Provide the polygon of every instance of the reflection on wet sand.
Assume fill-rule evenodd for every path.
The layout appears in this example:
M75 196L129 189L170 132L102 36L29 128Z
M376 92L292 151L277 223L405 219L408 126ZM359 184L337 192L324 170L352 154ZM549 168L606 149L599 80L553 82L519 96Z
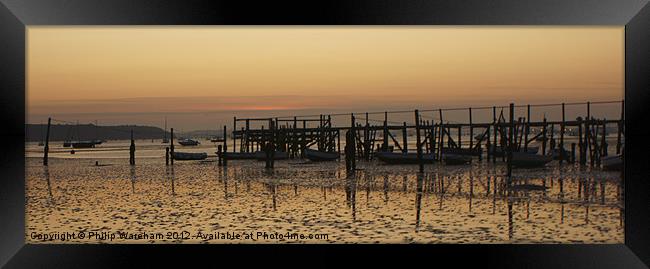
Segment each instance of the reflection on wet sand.
M550 166L542 169L514 170L511 187L506 184L505 167L484 162L461 167L449 167L442 165L427 165L423 174L413 166L387 166L359 161L357 170L346 174L344 165L336 163L293 165L288 161L278 161L274 169L264 169L263 163L231 161L228 167L218 167L216 163L180 162L166 167L159 159L145 159L132 167L119 159L102 161L113 165L95 166L94 161L79 159L53 159L48 167L41 166L38 159L27 158L27 231L132 231L163 232L171 230L204 231L250 231L320 233L326 233L330 236L325 242L371 242L476 243L623 243L623 206L622 181L619 173L598 171L572 166ZM357 189L365 201L357 204ZM182 242L193 243L205 241L197 239ZM324 242L304 240L298 242L319 243Z

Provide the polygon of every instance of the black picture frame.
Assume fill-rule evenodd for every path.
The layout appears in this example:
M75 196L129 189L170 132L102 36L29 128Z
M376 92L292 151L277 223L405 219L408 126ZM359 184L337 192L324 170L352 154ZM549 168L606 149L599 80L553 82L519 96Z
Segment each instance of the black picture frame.
M649 146L650 132L646 127L644 106L650 103L650 6L646 0L535 0L407 1L376 0L372 1L319 1L250 3L241 1L202 1L52 0L48 1L26 0L0 0L0 115L1 119L0 138L4 141L0 156L0 264L12 268L37 267L97 267L142 264L178 259L214 263L215 255L226 258L244 254L250 258L246 262L275 262L280 252L295 257L330 257L316 260L320 264L342 264L337 255L351 255L356 261L379 262L390 259L409 261L446 260L458 265L467 265L474 262L488 268L646 268L650 263L650 173ZM395 246L375 245L355 246L325 245L303 246L279 246L239 245L235 246L161 245L25 245L25 148L25 71L26 27L34 25L412 25L625 25L625 106L626 124L625 181L625 244L607 245L403 245Z

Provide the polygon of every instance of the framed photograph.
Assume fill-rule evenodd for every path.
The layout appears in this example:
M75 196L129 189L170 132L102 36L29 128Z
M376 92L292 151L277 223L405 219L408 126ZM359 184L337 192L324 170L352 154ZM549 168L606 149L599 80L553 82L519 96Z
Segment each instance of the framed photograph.
M120 266L126 262L137 267L172 260L214 263L215 252L225 260L236 255L264 264L281 257L316 259L338 266L341 255L366 263L379 262L378 256L405 262L446 259L464 267L476 261L492 268L647 268L650 263L648 154L650 137L643 107L650 102L650 5L645 1L363 1L247 4L218 1L22 1L0 0L0 26L3 136L0 189L0 264L9 268Z

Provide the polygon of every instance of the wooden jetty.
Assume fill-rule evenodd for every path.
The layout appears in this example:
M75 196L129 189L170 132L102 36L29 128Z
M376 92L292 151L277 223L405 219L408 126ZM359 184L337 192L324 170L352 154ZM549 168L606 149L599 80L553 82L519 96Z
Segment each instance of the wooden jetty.
M372 160L378 157L377 152L400 152L410 157L409 140L410 134L415 133L416 140L417 163L430 163L429 156L433 156L434 161L443 162L445 154L466 155L494 161L507 161L509 152L518 152L551 156L554 152L559 163L572 163L576 160L582 165L600 166L601 158L607 155L607 130L612 130L611 126L616 126L616 153L620 154L623 147L624 125L624 100L618 101L521 105L436 109L405 111L393 111L261 118L234 118L231 136L233 148L230 152L253 153L259 151L269 151L269 157L275 151L286 153L289 158L303 158L306 149L313 149L320 152L328 152L346 155L346 162L350 157L354 160ZM620 118L616 119L594 118L591 112L592 106L602 104L620 104ZM557 108L562 119L550 120L545 117L537 121L530 120L533 109L542 108L547 109ZM405 122L397 123L389 120L389 114L415 113L415 124ZM449 122L444 114L450 111L467 112L467 122ZM566 120L566 109L569 105L573 109L581 106L585 113L574 120ZM346 115L351 117L350 126L333 125L332 117ZM492 121L476 122L474 119L477 113L491 113ZM341 151L341 133L345 133L346 149ZM525 109L525 115L515 115L514 109ZM370 115L383 115L383 120L371 120ZM568 144L569 129L573 140L578 139L577 143ZM224 140L222 149L227 153L227 139ZM462 134L469 135L465 142ZM272 157L268 166L272 168ZM380 122L372 125L371 121ZM253 128L253 123L259 127ZM383 157L392 155L378 155Z

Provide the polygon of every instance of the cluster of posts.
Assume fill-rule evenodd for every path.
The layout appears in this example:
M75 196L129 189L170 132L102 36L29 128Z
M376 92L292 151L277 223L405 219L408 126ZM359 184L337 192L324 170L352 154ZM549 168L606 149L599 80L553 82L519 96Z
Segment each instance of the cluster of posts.
M233 152L249 152L262 151L268 154L266 167L273 168L273 154L277 151L286 152L290 158L304 157L304 150L315 146L316 150L326 152L341 152L341 132L346 132L344 153L347 169L353 172L357 160L372 160L377 152L395 151L409 153L408 142L409 132L415 131L417 158L421 160L423 154L433 155L436 160L441 161L444 153L456 153L473 155L482 160L484 151L488 161L495 162L499 159L509 163L510 152L528 152L531 144L536 141L541 144L540 153L544 155L555 154L560 164L577 162L581 165L599 166L602 156L607 156L608 144L606 140L608 124L617 124L616 154L620 154L622 149L622 138L624 134L624 101L615 101L621 104L620 118L611 120L594 118L591 114L591 104L615 103L605 102L515 106L513 103L506 107L490 107L426 110L415 110L415 125L410 125L406 123L389 125L388 114L396 112L383 112L384 116L383 124L371 126L367 112L364 125L356 122L355 114L348 114L351 120L349 126L332 126L332 115L322 115L318 118L250 118L242 119L234 118L232 137ZM541 121L531 121L531 107L561 106L561 120L550 121L545 118ZM444 121L444 112L450 110L466 110L468 114L468 121L463 123ZM570 120L566 119L565 109L566 105L586 105L585 116ZM227 165L227 158L223 158L223 153L228 152L226 134L228 129L223 125L223 145L218 146L219 165ZM492 110L492 122L473 122L473 114L478 110ZM421 112L438 112L438 121L423 120ZM268 128L251 129L251 122L268 122ZM526 108L526 117L515 117L515 108ZM567 129L571 129L571 135L579 141L567 143ZM392 132L401 130L401 142ZM307 127L308 122L318 122L318 127ZM468 132L470 139L464 142L462 134ZM244 126L237 130L237 122L245 122ZM504 115L504 108L508 110L508 115ZM501 112L497 114L497 108L501 108ZM381 137L377 133L384 133Z

